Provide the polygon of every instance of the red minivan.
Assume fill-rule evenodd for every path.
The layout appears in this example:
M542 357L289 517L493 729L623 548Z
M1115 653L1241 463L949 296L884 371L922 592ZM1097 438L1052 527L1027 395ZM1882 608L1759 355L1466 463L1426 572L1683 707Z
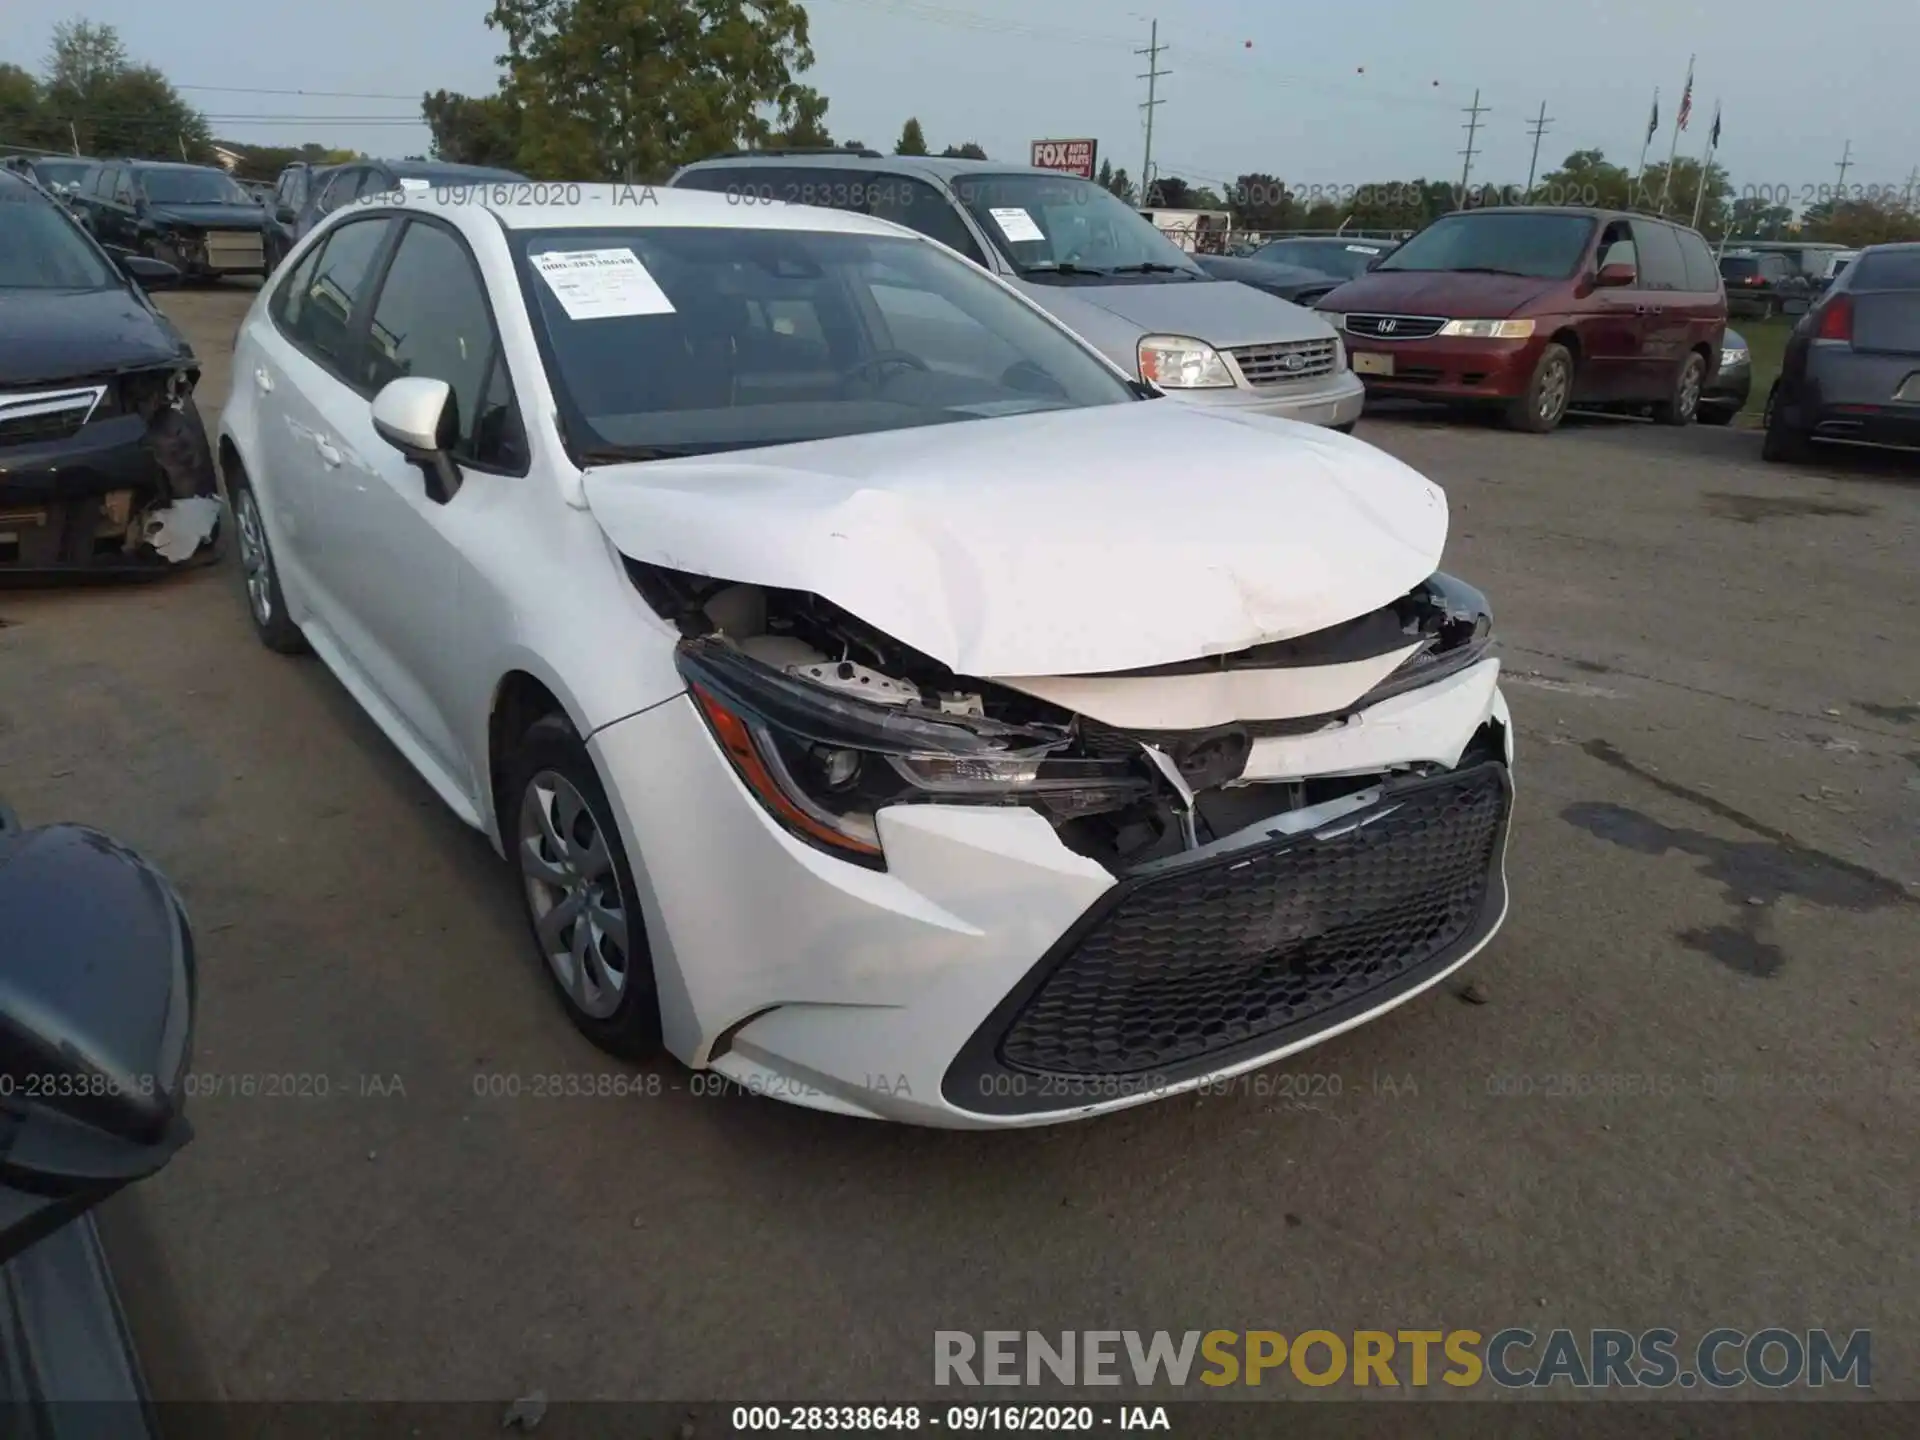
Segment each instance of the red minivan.
M1661 422L1683 426L1694 420L1700 394L1716 373L1727 316L1726 294L1712 253L1697 231L1653 217L1599 209L1504 207L1455 212L1430 223L1367 273L1330 292L1317 306L1339 329L1370 397L1424 399L1459 404L1497 404L1513 427L1538 433L1554 430L1570 405L1649 406Z

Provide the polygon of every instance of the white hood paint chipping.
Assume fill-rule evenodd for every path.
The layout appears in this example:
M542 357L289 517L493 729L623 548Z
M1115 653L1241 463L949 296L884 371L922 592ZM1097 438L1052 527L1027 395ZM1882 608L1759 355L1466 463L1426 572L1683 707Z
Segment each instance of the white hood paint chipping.
M812 592L961 674L986 678L1085 675L1171 663L1314 632L1389 603L1438 569L1448 524L1444 493L1407 466L1366 444L1324 429L1262 416L1229 416L1159 401L924 427L728 454L590 469L583 484L591 511L619 551L636 560L719 579Z

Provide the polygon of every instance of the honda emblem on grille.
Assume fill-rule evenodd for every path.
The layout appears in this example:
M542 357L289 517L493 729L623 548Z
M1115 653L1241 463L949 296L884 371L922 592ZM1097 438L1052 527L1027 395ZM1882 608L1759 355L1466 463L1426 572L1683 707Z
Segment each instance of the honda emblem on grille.
M1390 318L1379 320L1376 326L1377 332L1383 334L1392 333L1397 327L1397 320Z

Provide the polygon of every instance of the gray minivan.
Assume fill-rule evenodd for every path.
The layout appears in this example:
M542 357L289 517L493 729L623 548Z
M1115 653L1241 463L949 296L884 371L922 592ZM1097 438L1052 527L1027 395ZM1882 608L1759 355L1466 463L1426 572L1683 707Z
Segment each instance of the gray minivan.
M948 246L1007 280L1127 371L1181 398L1351 431L1361 412L1365 393L1336 332L1317 314L1245 285L1214 278L1135 210L1099 185L1058 171L946 157L884 156L871 150L762 150L697 162L678 171L669 185L724 193L742 204L797 203L853 210L907 226Z

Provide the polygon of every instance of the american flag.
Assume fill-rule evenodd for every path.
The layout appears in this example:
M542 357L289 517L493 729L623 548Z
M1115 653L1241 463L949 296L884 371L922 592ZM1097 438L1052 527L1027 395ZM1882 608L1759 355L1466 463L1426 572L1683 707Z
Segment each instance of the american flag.
M1686 129L1691 111L1691 94L1693 79L1692 73L1690 69L1677 116L1677 128L1681 130Z

